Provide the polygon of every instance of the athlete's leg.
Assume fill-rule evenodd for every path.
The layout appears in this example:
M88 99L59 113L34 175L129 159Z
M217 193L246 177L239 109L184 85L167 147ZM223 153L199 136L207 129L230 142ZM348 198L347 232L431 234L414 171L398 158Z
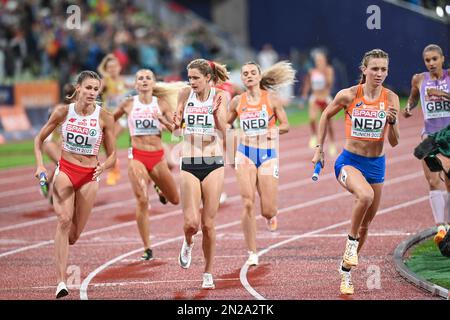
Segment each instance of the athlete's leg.
M261 210L261 214L268 220L276 216L278 208L278 185L279 181L278 176L278 159L272 159L265 162L258 168L257 183L258 192L260 196Z
M66 282L66 272L69 247L69 234L71 229L73 214L74 216L75 198L75 193L71 182L66 174L60 171L56 176L54 180L53 204L55 212L57 216L57 222L55 238L55 256L57 268L57 282Z
M75 212L73 217L72 222L71 228L69 236L69 244L72 245L77 241L81 234L87 222L92 210L98 189L98 185L99 185L97 181L92 181L85 184L78 189L75 193Z
M181 182L180 188L181 202L182 208L184 216L184 223L183 230L184 228L185 239L188 245L191 246L193 242L192 237L198 232L200 223L200 203L202 198L201 187L200 181L195 176L188 172L181 170L180 174Z
M154 182L161 190L165 198L173 204L176 205L180 202L180 198L178 193L177 186L171 173L166 160L164 159L156 164L153 168L151 172L149 173L151 178Z
M243 203L243 210L241 220L245 241L249 251L256 252L256 230L255 207L255 196L257 176L257 169L254 163L248 158L240 152L236 152L236 175Z
M136 220L139 232L144 245L144 250L149 249L151 245L149 235L149 222L148 213L149 209L148 190L148 185L150 181L150 178L146 168L140 161L134 159L130 159L128 166L128 174L136 200Z
M221 167L209 173L207 177L202 181L201 186L203 202L203 210L201 218L201 224L203 237L202 246L205 259L205 267L204 272L208 273L212 273L213 261L215 254L216 237L215 224L215 219L219 206L220 195L223 189L224 175L224 167Z
M374 192L374 198L372 204L368 209L361 224L359 231L359 240L358 253L359 253L367 237L369 226L376 214L378 210L380 203L382 193L383 183L378 184L373 184L371 185Z

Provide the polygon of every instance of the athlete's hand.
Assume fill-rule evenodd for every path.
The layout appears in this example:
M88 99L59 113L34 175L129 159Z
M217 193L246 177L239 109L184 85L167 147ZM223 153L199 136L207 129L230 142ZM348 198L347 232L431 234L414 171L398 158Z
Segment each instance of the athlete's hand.
M315 153L313 157L312 162L314 166L319 162L321 162L322 166L323 169L324 167L324 153L321 147L319 146L318 145L315 149Z
M45 173L46 177L47 175L47 171L45 167L43 166L37 166L35 173L35 177L38 179L40 179L40 175L41 173Z
M173 116L172 123L173 121L174 129L178 129L181 128L181 120L176 113Z
M222 96L219 96L215 102L212 110L212 114L215 115L216 115L216 114L218 110L222 100Z
M412 114L411 109L409 105L407 105L404 110L403 112L403 116L406 118L408 118L412 116Z
M428 88L427 91L427 95L431 97L440 97L444 96L444 92L440 90L433 88Z
M100 164L100 162L98 162L94 172L92 180L96 180L104 170L104 165Z
M390 106L389 106L387 111L387 115L386 118L389 124L395 124L397 120L397 111L394 107Z

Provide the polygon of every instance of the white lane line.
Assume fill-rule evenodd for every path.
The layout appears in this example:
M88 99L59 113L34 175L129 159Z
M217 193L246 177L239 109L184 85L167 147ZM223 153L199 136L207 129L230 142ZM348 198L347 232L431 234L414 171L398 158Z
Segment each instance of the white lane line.
M10 183L13 184L18 181L27 180L33 181L34 177L34 167L29 167L24 170L28 173L24 173L4 172L0 171L0 175L6 174L6 177L0 177L0 185L6 184ZM298 136L293 135L288 137L283 137L280 143L280 148L287 149L297 146L307 146L307 140L301 142L298 138ZM127 171L127 161L128 163L127 151L121 151L118 157L120 162L120 171ZM312 152L309 147L303 147L295 150L300 153L309 151ZM288 155L287 157L292 157ZM283 154L282 157L283 160Z
M344 221L305 233L291 237L291 238L277 243L270 246L265 249L260 251L258 254L259 257L274 249L278 248L289 243L300 239L309 237L325 231L337 228L351 223L351 220ZM247 277L249 266L245 264L241 267L240 275L241 283L248 292L255 298L259 300L266 300L266 298L256 291L249 283ZM413 200L393 206L384 209L377 212L376 216L382 215L396 210L405 208L428 200L429 196L424 196Z
M126 227L135 225L135 221L127 222L106 227L83 232L80 237L103 232L106 232ZM53 240L49 240L32 245L1 253L0 258L32 249L49 244L53 244ZM279 190L282 191L304 185L307 185L311 183L310 177L302 180L282 185L279 186ZM110 204L94 208L93 213L101 210L105 210L115 206L124 206L129 203L134 203L134 199L126 201ZM150 217L150 221L158 220L177 215L182 213L181 208L155 217ZM410 158L406 155L391 158L390 163L401 162ZM416 173L404 176L402 181L422 175L421 171ZM227 199L227 203L238 201L241 199L240 194ZM322 182L334 177L334 173L329 173L320 178ZM301 209L305 204L305 203L297 205ZM386 186L393 181L387 181L385 184ZM282 213L282 208L278 213ZM394 181L400 178L395 178ZM347 194L344 192L340 194ZM337 196L335 195L330 197Z
M296 157L303 154L312 152L310 148L302 148L294 149L291 147L286 147L286 145L300 145L297 139L289 138L288 142L284 144L282 140L283 148L288 150L280 151L280 163L281 161ZM38 193L38 187L36 182L35 186L21 187L12 190L4 191L0 191L0 199L5 197L18 195L23 194L28 194L31 192ZM99 192L102 191L101 194L129 188L128 180L121 179L121 180L116 186L108 187L103 185ZM7 181L12 183L16 182L21 179L34 178L27 175L22 177L16 176L7 178ZM417 142L418 138L413 136L412 138L403 139L402 142L403 146L412 142L415 143ZM34 202L40 204L47 203L46 200L39 200ZM127 165L120 169L127 170ZM0 214L2 211L2 206L0 206ZM126 156L122 161L127 161ZM0 177L0 185L2 179Z
M141 251L143 249L141 248L126 253L107 262L99 267L89 274L82 284L80 290L80 299L84 300L88 300L87 289L91 280L99 273L104 270L111 265L131 255ZM346 191L340 193L328 196L321 197L304 203L284 208L278 211L278 214L284 213L290 211L318 204L343 197L352 195ZM423 175L420 171L417 173L403 176L393 179L390 181L386 181L385 185L389 185L397 183L403 182L409 179L413 179ZM225 224L220 225L216 227L216 230L221 230L233 226L238 225L242 222L240 220L236 220L236 221ZM154 247L183 239L183 235L178 237L174 238L163 241L153 245ZM247 290L251 293L259 294L250 287ZM255 218L258 219L263 219L260 215ZM242 268L241 273L242 275Z

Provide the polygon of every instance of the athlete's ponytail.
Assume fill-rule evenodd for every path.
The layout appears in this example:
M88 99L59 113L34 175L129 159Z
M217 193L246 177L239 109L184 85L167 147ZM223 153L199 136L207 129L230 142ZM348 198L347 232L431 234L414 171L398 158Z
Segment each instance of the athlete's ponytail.
M197 59L192 61L188 64L187 69L198 69L203 76L211 75L211 79L215 86L223 83L229 79L228 72L225 65L220 64L216 62L203 59Z
M255 65L260 73L262 77L260 84L260 88L264 90L269 90L267 89L276 90L279 86L289 85L295 82L295 75L296 71L292 68L292 64L287 61L281 61L275 64L263 72L262 73L260 65L253 61L251 61L244 64L244 65Z
M365 68L367 67L369 62L371 58L383 58L388 60L389 62L389 54L384 51L380 49L373 49L373 50L366 52L361 62L360 69ZM364 74L362 72L359 83L359 84L363 84L366 82L366 78Z

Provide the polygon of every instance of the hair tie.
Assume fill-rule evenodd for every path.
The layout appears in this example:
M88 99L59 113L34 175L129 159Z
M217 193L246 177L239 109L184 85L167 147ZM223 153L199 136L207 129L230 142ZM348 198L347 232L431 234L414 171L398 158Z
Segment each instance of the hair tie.
M208 63L211 68L214 73L215 71L215 63L213 61L209 61L208 59Z

